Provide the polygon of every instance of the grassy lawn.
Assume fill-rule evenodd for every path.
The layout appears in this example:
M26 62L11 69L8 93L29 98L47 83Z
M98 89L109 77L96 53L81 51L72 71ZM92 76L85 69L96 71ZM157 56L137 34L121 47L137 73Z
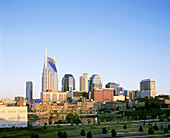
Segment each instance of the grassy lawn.
M140 132L138 131L139 127L139 124L135 123L126 123L127 127L127 129L124 129L123 126L125 124L121 124L117 123L119 124L110 124L94 125L76 126L61 126L63 125L57 126L47 126L47 129L45 130L41 127L32 127L34 128L30 131L26 130L16 130L5 132L0 132L0 137L1 137L5 136L10 137L14 136L20 138L30 138L31 134L37 134L41 137L39 138L56 137L57 137L57 134L59 131L66 132L68 137L71 137L80 136L80 133L83 128L87 134L90 130L92 133L92 135L102 134L102 128L105 127L107 128L108 133L111 133L111 131L113 128L119 133L131 133ZM143 126L143 132L147 132L148 130L148 126Z

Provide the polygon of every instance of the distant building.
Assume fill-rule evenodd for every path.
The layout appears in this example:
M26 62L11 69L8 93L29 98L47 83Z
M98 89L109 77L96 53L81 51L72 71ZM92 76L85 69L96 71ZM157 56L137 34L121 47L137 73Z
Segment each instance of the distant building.
M54 55L54 59L50 58L51 57L47 57L47 51L45 51L45 64L43 69L42 78L42 92L44 92L49 89L50 89L58 90L58 78L57 69L55 63L55 53Z
M10 127L14 126L15 127L27 127L27 107L11 107L7 106L5 107L1 107L0 110L0 128Z
M36 104L37 103L41 103L41 99L35 99Z
M114 89L112 88L106 88L102 89L94 89L94 98L92 98L96 101L104 102L109 101L114 101Z
M47 90L46 92L42 92L41 95L41 101L43 104L46 103L51 103L49 104L54 103L60 103L68 101L67 100L67 93L64 93L60 91L56 90Z
M118 96L114 96L114 101L125 101L125 96L124 95L120 95Z
M105 87L108 88L114 88L114 95L119 95L119 89L118 89L120 85L120 83L119 83L110 82L106 84Z
M68 92L67 95L67 100L72 99L79 99L83 98L88 99L89 95L89 93L85 91L74 91L72 92Z
M80 91L84 91L88 92L88 73L83 73L83 76L80 77Z
M140 92L138 92L138 98L150 97L154 97L157 96L157 91L155 89L155 80L151 79L144 79L146 80L142 80L140 83Z
M26 99L29 103L32 99L33 91L33 83L31 81L27 81L26 84Z
M17 96L19 97L15 97L15 100L16 102L21 101L25 98L21 96Z
M2 98L2 103L6 105L15 105L16 103L17 102L8 98Z
M141 81L140 84L140 91L144 91L155 90L155 80L153 79L145 79Z
M65 74L62 80L62 91L64 92L68 91L72 91L75 90L75 80L72 74Z
M102 85L101 78L99 75L95 74L94 74L90 77L89 82L89 92L91 92L91 98L94 99L94 90L97 89L102 89Z

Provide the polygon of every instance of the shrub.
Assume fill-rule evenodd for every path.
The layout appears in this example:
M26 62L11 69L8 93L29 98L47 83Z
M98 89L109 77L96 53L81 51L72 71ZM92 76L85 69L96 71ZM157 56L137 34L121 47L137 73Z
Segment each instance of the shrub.
M99 126L101 121L100 120L100 119L97 120L98 124Z
M141 132L143 131L143 129L141 125L138 130Z
M113 130L112 128L111 134L114 138L115 137L117 133L114 128Z
M148 132L148 134L154 134L154 131L152 127L149 127Z
M39 135L37 134L33 134L32 133L31 138L39 138Z
M106 119L104 119L104 124L106 124Z
M80 134L81 136L85 136L86 134L85 135L85 131L86 130L82 129Z
M57 134L59 138L62 138L62 132L58 132Z
M105 126L103 129L102 127L102 132L103 134L107 134L107 130Z
M93 122L94 126L96 124L96 120L94 120Z
M168 133L168 131L169 131L167 127L164 128L164 133Z
M161 124L161 130L164 130L164 126L165 125Z
M63 131L62 138L67 138L67 134L68 133L64 132Z
M154 129L156 131L158 131L158 127L156 123L155 122Z
M125 129L128 127L125 125L122 127Z
M90 124L91 123L91 119L87 119L88 124Z
M87 138L92 138L92 134L90 130L87 134Z
M47 123L44 123L44 125L47 125Z
M43 129L46 130L47 128L46 124L45 126L44 124Z
M170 124L168 124L168 130L170 130Z
M144 120L143 125L145 125L145 121Z

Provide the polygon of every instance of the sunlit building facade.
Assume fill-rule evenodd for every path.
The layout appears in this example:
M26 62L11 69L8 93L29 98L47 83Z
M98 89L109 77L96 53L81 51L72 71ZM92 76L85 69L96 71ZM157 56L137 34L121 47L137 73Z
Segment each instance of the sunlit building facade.
M45 64L43 69L42 78L42 92L44 92L48 90L49 89L59 90L58 89L58 78L57 69L55 63L55 53L54 55L54 59L53 59L49 57L47 57L47 49L45 52Z
M84 91L88 92L88 73L83 73L83 76L80 77L80 91Z

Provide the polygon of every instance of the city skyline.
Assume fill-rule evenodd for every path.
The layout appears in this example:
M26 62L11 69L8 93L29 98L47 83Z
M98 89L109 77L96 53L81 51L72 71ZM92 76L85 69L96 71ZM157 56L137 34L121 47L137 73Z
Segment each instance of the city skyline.
M25 83L29 80L33 82L33 98L40 98L41 86L42 68L44 64L44 51L47 47L49 57L52 57L54 50L56 54L55 60L58 71L58 82L59 90L61 90L62 78L65 74L72 74L75 78L76 90L79 90L79 78L84 73L88 73L89 77L95 73L101 76L103 87L109 82L120 82L121 86L128 90L135 90L140 88L140 81L144 79L153 78L156 82L156 89L158 94L170 94L170 88L169 84L170 80L170 56L170 40L169 38L170 34L169 1L157 1L139 1L138 3L134 1L127 2L109 1L105 2L103 1L83 2L77 1L71 2L67 1L67 3L57 1L52 1L48 3L44 1L31 3L32 2L14 1L1 1L0 3L2 8L1 13L1 17L0 50L0 98L9 98L13 99L17 96L22 96L26 97Z

